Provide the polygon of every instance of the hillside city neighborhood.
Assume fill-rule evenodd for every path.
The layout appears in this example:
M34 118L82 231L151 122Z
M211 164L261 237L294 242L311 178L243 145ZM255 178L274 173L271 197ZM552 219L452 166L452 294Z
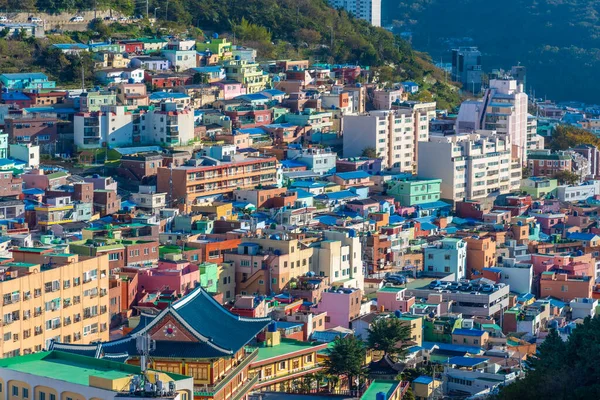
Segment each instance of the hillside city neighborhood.
M423 82L383 82L368 65L336 64L300 59L262 60L256 50L214 33L202 41L181 37L142 37L102 42L52 44L65 55L93 54L97 87L65 88L42 72L0 73L0 399L60 400L165 398L179 400L354 398L373 400L491 398L526 375L528 362L551 335L567 341L572 332L600 309L600 148L583 142L557 151L550 145L559 129L576 127L593 135L600 134L600 107L574 103L556 103L528 95L525 65L483 74L481 51L474 46L454 49L447 78L462 84L463 102L453 110L416 99ZM331 1L375 25L381 25L380 1ZM12 22L0 19L0 28L33 36L45 35L36 21Z

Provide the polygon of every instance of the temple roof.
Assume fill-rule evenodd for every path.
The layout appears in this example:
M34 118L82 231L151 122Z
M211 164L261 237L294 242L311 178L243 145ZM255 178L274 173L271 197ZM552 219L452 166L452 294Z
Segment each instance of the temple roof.
M183 298L170 306L157 315L142 314L138 325L126 336L120 339L91 345L66 344L53 342L50 348L57 350L102 358L107 358L124 361L129 357L137 355L136 338L145 334L149 334L162 326L166 320L175 319L196 341L161 340L156 338L156 349L149 354L154 357L183 358L214 358L231 356L240 350L271 322L271 318L247 318L236 315L227 310L203 289L199 286Z

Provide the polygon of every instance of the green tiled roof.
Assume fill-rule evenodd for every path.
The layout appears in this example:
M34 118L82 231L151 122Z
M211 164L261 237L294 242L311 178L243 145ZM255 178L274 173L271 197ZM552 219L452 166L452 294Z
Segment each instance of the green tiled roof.
M49 179L55 179L63 177L70 175L69 174L65 172L56 172L54 173L48 174L47 177Z

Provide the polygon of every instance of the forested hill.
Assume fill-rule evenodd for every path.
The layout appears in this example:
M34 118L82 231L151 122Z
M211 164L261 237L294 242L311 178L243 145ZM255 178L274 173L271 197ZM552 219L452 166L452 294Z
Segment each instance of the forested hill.
M444 83L444 74L430 63L427 55L413 51L409 44L382 28L376 28L363 21L351 17L344 11L331 8L325 0L168 0L168 11L164 0L148 0L150 13L159 6L158 15L162 28L184 29L193 26L201 29L205 32L234 33L238 43L249 45L258 49L260 59L282 58L309 58L314 61L341 63L354 63L375 68L383 81L400 81L409 80L421 83L420 100L437 100L441 107L446 108L459 104L456 87ZM79 9L93 9L95 1L99 9L111 8L129 15L145 15L146 3L140 0L22 0L19 5L10 6L16 0L0 0L0 9L25 8L49 12L70 11L74 13ZM111 30L95 25L94 32L108 32Z
M413 35L413 46L417 49L429 52L436 61L443 56L446 62L450 61L450 48L460 45L478 45L484 56L483 63L486 71L496 68L507 68L519 62L528 67L528 81L536 90L536 95L562 100L599 101L600 81L597 77L600 66L600 0L383 0L383 23L396 26L399 32L411 31Z

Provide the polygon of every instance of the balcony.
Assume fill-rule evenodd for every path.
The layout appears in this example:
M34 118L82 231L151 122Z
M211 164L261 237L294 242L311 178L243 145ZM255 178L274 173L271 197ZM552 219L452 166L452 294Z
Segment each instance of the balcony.
M265 385L271 385L273 381L285 380L297 378L307 374L316 372L323 369L324 365L320 363L315 364L307 367L293 369L288 373L281 375L272 375L267 377L263 377L259 378L259 382L258 387Z
M252 362L258 355L258 348L246 348L246 357L240 361L238 365L228 372L220 381L213 385L198 386L194 388L194 396L210 397L216 395L221 390L242 370ZM235 396L242 395L246 393L244 390L251 388L258 380L258 376L256 376L248 382L247 382L238 389ZM248 384L253 381L252 386ZM242 397L233 397L237 399Z

